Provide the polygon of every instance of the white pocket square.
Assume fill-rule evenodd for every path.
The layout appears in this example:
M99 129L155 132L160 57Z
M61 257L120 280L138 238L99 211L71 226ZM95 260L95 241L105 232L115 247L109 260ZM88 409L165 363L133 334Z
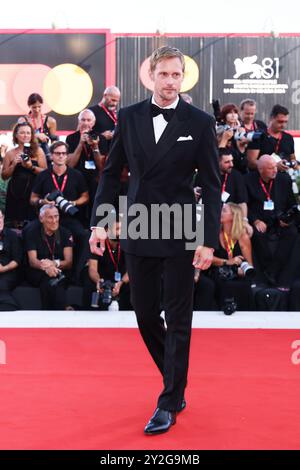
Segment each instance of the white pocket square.
M193 138L190 134L189 136L182 136L177 139L177 141L189 141L193 140Z

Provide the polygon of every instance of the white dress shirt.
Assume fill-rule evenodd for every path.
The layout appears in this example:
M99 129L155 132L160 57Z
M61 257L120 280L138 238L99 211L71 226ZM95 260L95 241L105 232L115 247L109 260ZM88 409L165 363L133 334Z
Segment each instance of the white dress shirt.
M160 115L153 117L153 124L155 139L156 143L158 142L164 131L168 123L164 118L162 114L158 114ZM177 96L176 100L171 104L162 108L163 109L174 109L177 107L179 100L179 96ZM155 101L154 96L152 96L152 104L153 104L160 107Z

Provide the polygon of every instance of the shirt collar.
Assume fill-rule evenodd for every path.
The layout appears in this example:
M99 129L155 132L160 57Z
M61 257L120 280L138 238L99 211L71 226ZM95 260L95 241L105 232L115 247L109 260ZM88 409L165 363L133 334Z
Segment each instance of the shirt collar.
M153 95L151 100L152 104L156 105L157 106L162 108L163 109L175 109L177 107L179 100L179 96L177 96L176 100L174 102L167 106L163 107L159 106L156 102L154 98L154 95Z

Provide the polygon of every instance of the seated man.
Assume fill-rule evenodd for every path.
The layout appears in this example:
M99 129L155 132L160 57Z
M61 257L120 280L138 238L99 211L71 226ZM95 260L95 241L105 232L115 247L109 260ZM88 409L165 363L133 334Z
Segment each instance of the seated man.
M129 279L126 270L124 254L120 247L119 234L120 236L120 222L116 222L113 226L112 233L108 232L108 237L106 240L106 250L100 260L98 255L91 254L88 263L88 269L84 277L84 305L87 310L91 307L92 293L98 291L99 295L99 301L98 305L101 310L108 310L111 301L118 300L120 310L132 310L130 299ZM95 304L93 308L97 308Z
M72 235L68 230L60 226L58 209L54 205L46 204L41 207L39 218L42 226L36 226L24 232L25 246L28 255L29 267L26 271L26 278L31 285L40 288L43 309L55 309L60 310L69 308L66 303L66 291L68 274L72 267L73 247Z
M267 281L272 285L276 285L279 281L284 282L284 280L279 277L289 257L291 251L297 238L297 230L293 218L288 216L287 212L296 204L295 197L292 190L292 182L290 176L284 172L278 172L276 161L272 155L263 155L257 162L257 171L251 172L245 176L246 185L248 193L248 214L249 220L254 228L253 241L252 239L254 253ZM274 241L277 247L274 247ZM271 246L273 243L273 251Z
M88 189L84 178L80 172L67 166L68 146L64 142L56 141L50 148L50 152L53 163L52 170L46 170L37 176L31 195L30 200L31 204L37 207L41 207L45 204L55 205L59 208L60 214L60 224L71 232L74 238L75 246L75 255L74 265L77 271L75 276L78 278L80 272L83 268L87 258L88 239L89 233L85 230L81 221L84 217L83 212L88 202L89 198ZM66 200L61 202L61 195Z
M0 310L10 309L8 306L16 307L15 302L10 293L13 288L16 287L18 280L18 268L22 261L22 253L20 241L14 231L4 227L4 216L1 210L0 212Z

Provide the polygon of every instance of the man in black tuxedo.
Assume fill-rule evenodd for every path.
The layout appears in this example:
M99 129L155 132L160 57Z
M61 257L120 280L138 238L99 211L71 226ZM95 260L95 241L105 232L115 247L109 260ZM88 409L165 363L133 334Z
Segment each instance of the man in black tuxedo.
M131 296L141 334L152 357L163 376L164 388L159 397L157 409L143 431L147 434L156 434L166 432L176 420L176 414L185 408L184 393L187 381L192 315L194 268L207 269L212 261L214 248L218 246L221 192L214 118L188 104L178 96L184 77L184 56L178 49L166 46L153 51L150 61L150 76L154 83L154 93L152 98L120 110L118 122L111 149L96 196L93 211L90 244L92 252L102 255L105 248L106 221L101 214L103 202L113 204L118 193L119 179L123 165L128 163L130 170L128 197L129 212L133 211L134 204L144 207L150 212L157 204L169 207L174 204L183 209L187 207L192 208L187 222L190 228L195 225L196 207L192 183L195 168L198 168L205 212L204 217L204 241L187 250L187 236L163 238L161 230L159 236L120 239L121 245L126 254L127 268L132 289ZM166 329L160 315L161 279L163 279L163 302L165 313ZM175 230L183 226L183 218L176 217L168 226ZM142 230L149 224L155 225L150 216L141 222Z

